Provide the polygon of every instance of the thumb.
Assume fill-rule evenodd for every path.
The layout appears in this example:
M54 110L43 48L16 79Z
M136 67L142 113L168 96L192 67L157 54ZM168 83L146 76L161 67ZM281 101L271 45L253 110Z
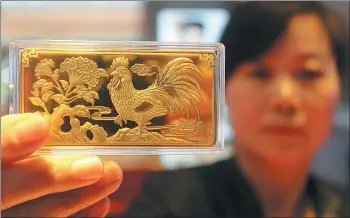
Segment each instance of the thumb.
M42 115L31 113L25 113L21 114L6 115L1 118L1 150L2 148L1 160L2 164L13 162L24 158L28 156L37 150L41 146L43 142L49 134L49 128Z

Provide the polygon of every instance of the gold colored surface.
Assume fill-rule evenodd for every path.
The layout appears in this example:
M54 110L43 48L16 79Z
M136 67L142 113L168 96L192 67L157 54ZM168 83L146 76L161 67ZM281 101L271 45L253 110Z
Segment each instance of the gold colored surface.
M63 52L45 49L25 49L21 51L20 98L20 111L41 113L50 125L51 137L46 146L75 146L130 147L135 146L152 147L156 146L177 147L212 147L216 137L215 94L215 54L209 51L205 53L197 51L131 51L67 51Z

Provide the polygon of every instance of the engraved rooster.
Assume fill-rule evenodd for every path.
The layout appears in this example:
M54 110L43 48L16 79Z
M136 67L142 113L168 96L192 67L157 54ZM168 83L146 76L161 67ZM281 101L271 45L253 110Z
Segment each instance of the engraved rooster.
M107 86L114 106L118 114L114 122L121 126L129 120L134 121L139 125L134 130L141 134L147 132L144 126L150 125L153 118L162 116L172 112L180 111L183 117L185 111L189 117L190 104L194 105L199 120L199 110L197 100L201 98L200 93L200 86L198 81L203 82L200 68L194 64L192 60L187 58L178 58L171 61L162 69L158 66L159 71L153 84L143 90L138 90L134 87L131 74L136 73L139 75L150 75L150 68L138 63L129 69L129 62L127 58L123 57L114 58L111 68L111 78L110 82ZM139 66L143 66L143 69L135 69Z

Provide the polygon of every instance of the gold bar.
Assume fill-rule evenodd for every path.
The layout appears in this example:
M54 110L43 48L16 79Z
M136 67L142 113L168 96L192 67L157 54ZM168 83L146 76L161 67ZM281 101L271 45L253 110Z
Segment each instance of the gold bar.
M14 41L10 44L12 52L10 71L13 79L14 92L12 113L34 112L43 115L49 124L51 137L40 152L52 153L56 151L67 153L88 151L104 155L127 153L158 153L219 151L223 148L222 118L224 103L224 64L223 46L219 44L202 44L198 45L182 44L168 44L156 42L105 42L83 41Z

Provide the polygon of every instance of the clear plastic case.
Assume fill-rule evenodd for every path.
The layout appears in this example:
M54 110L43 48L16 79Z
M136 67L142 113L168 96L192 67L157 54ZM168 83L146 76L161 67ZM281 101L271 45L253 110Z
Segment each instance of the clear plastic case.
M50 127L51 138L37 153L42 154L95 154L99 155L142 154L177 154L218 152L222 150L224 145L224 116L225 87L224 80L224 45L217 43L181 43L90 41L47 41L15 40L10 43L10 113L24 113L29 112L38 113L45 117Z

